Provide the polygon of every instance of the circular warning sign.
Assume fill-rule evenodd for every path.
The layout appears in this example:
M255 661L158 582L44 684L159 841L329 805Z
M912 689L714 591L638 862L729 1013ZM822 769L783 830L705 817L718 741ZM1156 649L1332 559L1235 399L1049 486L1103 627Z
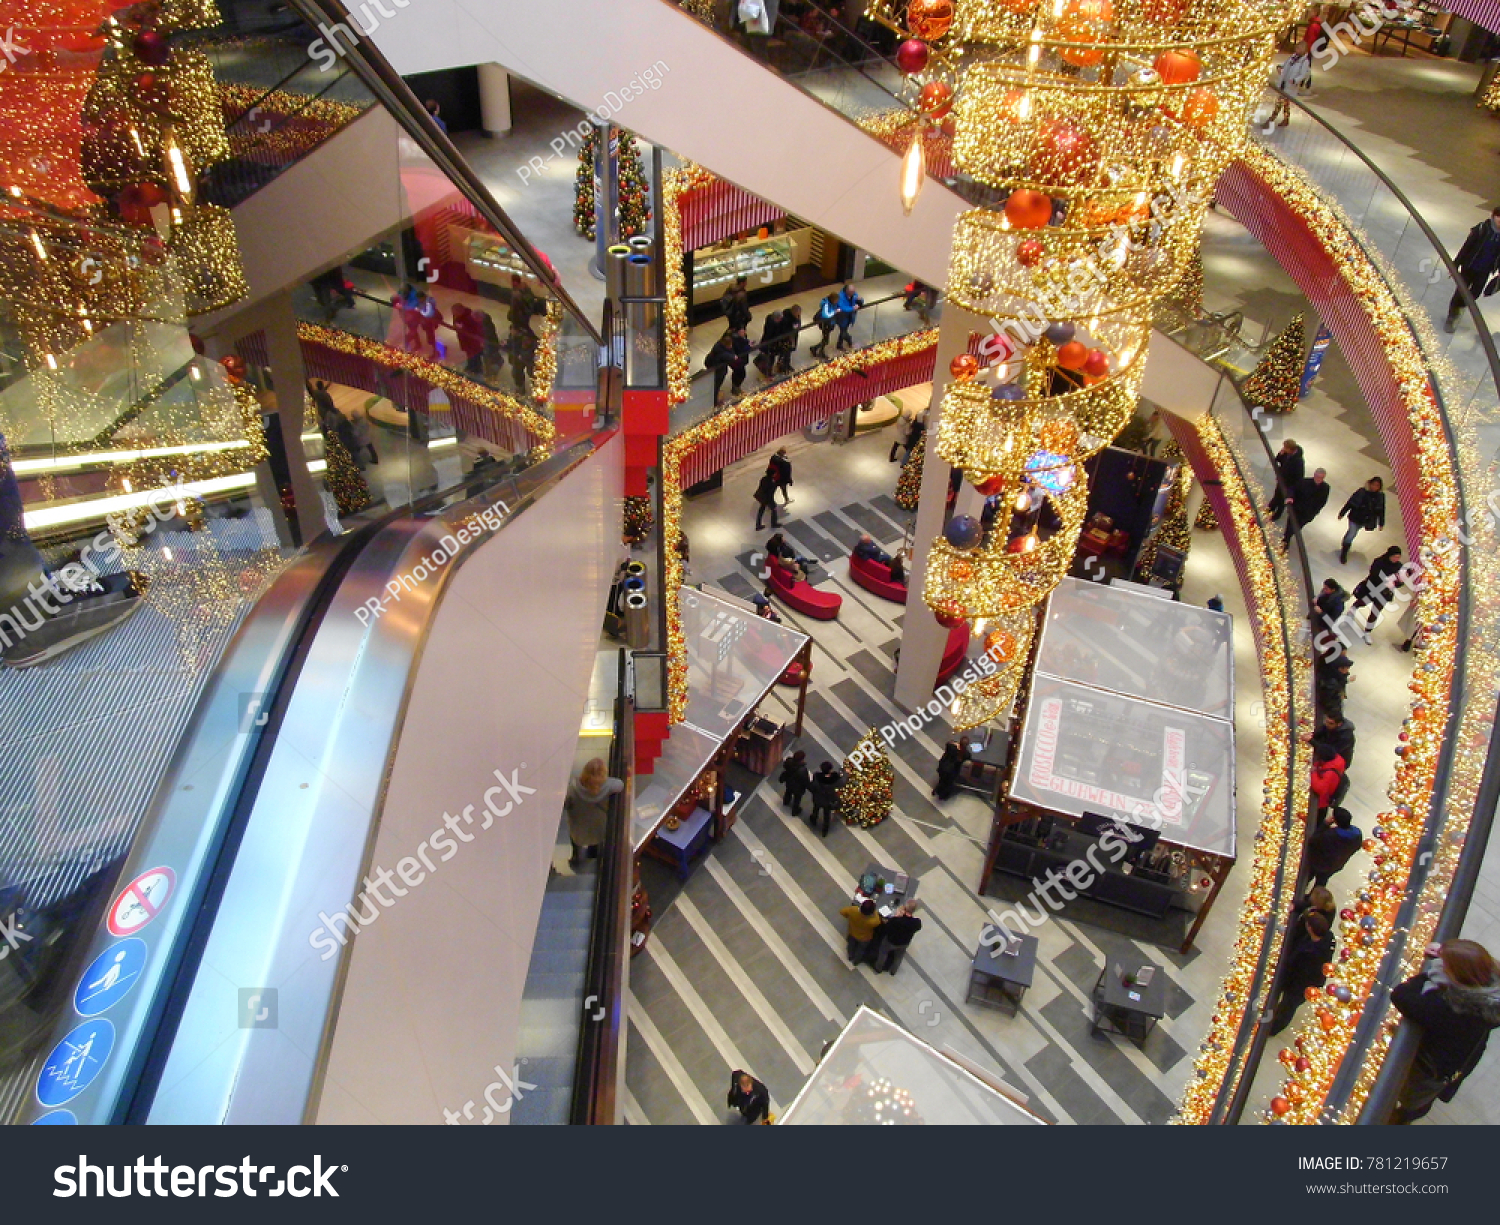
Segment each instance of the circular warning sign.
M116 938L132 935L150 923L166 904L175 887L175 874L172 869L163 866L150 869L140 874L123 888L110 907L107 920L108 929Z

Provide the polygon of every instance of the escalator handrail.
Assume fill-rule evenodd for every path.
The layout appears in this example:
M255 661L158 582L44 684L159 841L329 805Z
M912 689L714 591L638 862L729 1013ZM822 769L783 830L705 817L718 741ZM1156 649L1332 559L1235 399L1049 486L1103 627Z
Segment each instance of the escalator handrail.
M483 220L497 231L548 292L557 298L598 346L604 343L599 331L536 250L500 206L468 162L369 38L359 39L344 55L357 75L418 147L478 210ZM348 29L354 20L339 0L287 0L310 26L342 24Z

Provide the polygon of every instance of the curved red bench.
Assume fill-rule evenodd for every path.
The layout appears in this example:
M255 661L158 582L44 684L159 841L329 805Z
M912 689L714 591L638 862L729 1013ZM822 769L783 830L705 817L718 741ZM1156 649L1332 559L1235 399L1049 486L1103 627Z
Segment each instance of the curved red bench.
M957 672L964 663L971 636L969 623L965 621L956 625L951 629L941 664L937 684L940 685Z
M849 568L851 577L858 585L885 599L902 604L908 603L908 587L904 584L892 582L889 576L889 565L851 554L849 558Z
M771 559L769 582L773 590L789 607L815 619L832 620L837 618L843 598L837 594L820 590L805 581L793 581L790 570L778 559Z

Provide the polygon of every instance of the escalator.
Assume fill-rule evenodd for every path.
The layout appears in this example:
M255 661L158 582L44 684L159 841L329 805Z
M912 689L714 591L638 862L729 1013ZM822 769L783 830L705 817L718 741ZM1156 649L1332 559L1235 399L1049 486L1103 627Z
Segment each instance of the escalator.
M478 9L457 5L401 10L375 27L371 37L403 75L494 61L587 111L600 111L621 125L932 285L945 279L953 224L975 185L959 184L965 195L929 180L910 215L903 214L900 196L900 157L890 146L854 125L858 119L903 109L896 71L830 22L826 32L814 36L782 22L776 47L755 47L765 64L666 0L626 0L605 6L585 0L559 0L543 7L499 0Z
M325 1009L302 1049L338 1032L338 996L272 978L247 981L249 1025L219 1008L224 942L266 950L267 895L291 896L307 844L264 831L293 807L263 793L324 735L333 754L383 753L359 836L317 862L345 876L320 907L344 906L380 825L402 744L434 722L409 710L424 661L453 660L452 620L473 603L496 625L510 615L560 631L575 620L596 636L610 504L620 477L606 401L597 405L599 336L531 246L476 183L387 65L357 53L314 79L305 68L316 28L280 5L226 4L224 24L207 30L97 28L93 49L68 61L75 113L54 115L52 160L0 202L0 350L0 628L7 654L0 683L0 1117L13 1122L98 1122L269 1117L231 1091L276 1092L276 1119L304 1118L324 1073L293 1088L271 1076L242 1075L262 1049L223 1044L227 1035L287 1042L305 1000ZM234 226L356 128L375 131L386 174L378 207L305 190L269 277L254 239ZM572 527L573 570L519 599L452 597L531 532L568 536L567 511L592 508L587 531ZM131 155L87 109L132 81L132 102L172 122L132 132L149 181L124 183L98 149ZM208 1042L252 1061L227 1071L227 1094L175 1073L173 1059ZM393 301L410 277L445 311L444 327L402 335ZM62 612L98 608L128 583L128 608L55 634L57 651L12 652L60 624ZM503 260L495 285L461 279L464 255L445 246L458 233ZM510 330L507 344L469 353L458 307ZM347 816L348 787L333 786L300 812L317 833L337 827L328 805ZM24 71L0 80L6 114L26 105ZM280 982L286 1014L276 1030L256 1022ZM533 598L574 601L575 615L549 618ZM552 682L559 710L574 702L561 664ZM185 119L186 81L206 106ZM353 953L332 961L343 989ZM557 769L538 742L533 769ZM0 160L33 152L0 141ZM576 737L577 710L559 724Z

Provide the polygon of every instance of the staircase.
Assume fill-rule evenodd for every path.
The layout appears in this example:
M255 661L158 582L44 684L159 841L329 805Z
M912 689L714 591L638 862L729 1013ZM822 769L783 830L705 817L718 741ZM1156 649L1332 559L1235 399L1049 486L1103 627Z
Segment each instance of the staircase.
M512 1109L511 1125L567 1125L569 1119L578 1052L578 1038L585 1011L581 994L584 987L597 875L597 861L585 859L578 875L551 875L543 901L521 1004L516 1048L520 1078L538 1087L524 1091Z

